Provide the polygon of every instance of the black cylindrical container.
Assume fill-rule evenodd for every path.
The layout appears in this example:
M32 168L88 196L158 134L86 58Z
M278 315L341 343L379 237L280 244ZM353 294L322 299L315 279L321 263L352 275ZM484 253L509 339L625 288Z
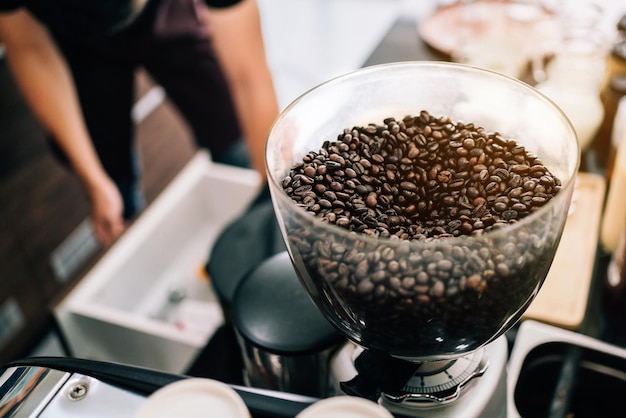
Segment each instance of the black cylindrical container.
M233 323L236 331L243 358L244 368L244 381L249 386L282 391L317 397L328 397L330 379L329 364L330 357L345 340L322 314L311 300L299 280L286 250L277 254L264 262L242 280L235 292L232 305Z

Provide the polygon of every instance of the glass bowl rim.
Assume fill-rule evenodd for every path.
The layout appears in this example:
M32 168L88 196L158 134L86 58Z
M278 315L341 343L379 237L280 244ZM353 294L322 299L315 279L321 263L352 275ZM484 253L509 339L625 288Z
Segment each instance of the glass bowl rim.
M281 206L294 208L299 215L304 216L317 228L329 231L336 235L356 238L370 244L378 245L385 244L395 246L402 244L425 246L432 246L439 243L444 244L472 238L501 240L513 230L523 227L551 211L554 206L562 200L570 198L571 193L564 192L573 188L581 159L579 141L572 123L561 108L556 103L543 93L521 80L490 70L461 63L432 61L403 61L367 66L339 75L321 83L305 91L284 108L274 122L269 133L265 148L268 181L272 198L279 198L282 202ZM479 73L515 84L520 88L529 92L538 99L547 103L565 124L570 136L574 138L577 151L576 162L572 165L571 172L567 172L568 178L566 182L561 179L561 190L544 205L515 222L506 224L505 226L491 229L477 237L472 235L462 235L454 237L429 238L425 240L405 240L386 237L374 237L338 226L325 221L295 204L293 200L285 193L281 185L283 178L277 179L270 168L268 155L269 149L272 144L273 133L278 125L285 119L289 112L312 93L349 79L370 73L379 72L391 67L422 68L432 67L433 69L454 68L471 73ZM271 191L276 187L276 193ZM274 201L275 208L278 203Z

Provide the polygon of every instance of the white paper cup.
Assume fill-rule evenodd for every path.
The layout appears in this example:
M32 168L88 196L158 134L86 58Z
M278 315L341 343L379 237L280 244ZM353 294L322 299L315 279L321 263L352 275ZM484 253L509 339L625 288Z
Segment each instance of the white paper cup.
M166 385L149 396L134 418L197 418L212 418L251 418L250 413L243 400L236 391L226 384L216 380L201 378L188 378Z
M350 396L337 396L320 400L300 412L295 418L393 418L393 416L387 409L376 403L362 398Z

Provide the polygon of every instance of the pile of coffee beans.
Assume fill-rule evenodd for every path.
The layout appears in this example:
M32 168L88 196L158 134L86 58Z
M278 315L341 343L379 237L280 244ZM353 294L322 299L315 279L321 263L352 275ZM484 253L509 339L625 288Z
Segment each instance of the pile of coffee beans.
M517 319L539 288L551 263L562 225L549 217L563 217L563 213L552 213L509 234L500 234L493 240L487 232L513 224L540 208L559 192L562 182L548 170L540 160L517 141L468 123L456 122L421 111L419 115L384 119L382 123L346 129L333 141L327 139L318 151L310 151L294 164L282 184L284 192L298 205L317 219L341 227L342 234L328 228L317 228L311 223L313 218L284 215L290 245L297 254L296 269L317 287L327 309L364 345L409 356L470 351L494 336L507 320Z

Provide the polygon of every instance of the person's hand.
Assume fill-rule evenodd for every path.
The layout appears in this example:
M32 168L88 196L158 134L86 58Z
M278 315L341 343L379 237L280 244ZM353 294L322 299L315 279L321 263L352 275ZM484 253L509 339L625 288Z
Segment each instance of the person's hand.
M56 43L44 25L25 8L17 8L9 13L0 13L0 35L12 73L25 97L50 137L54 139L65 155L87 191L92 207L92 219L95 234L99 241L107 247L126 229L123 219L123 201L115 185L105 172L94 148L87 129L69 67Z
M110 246L124 231L126 227L123 217L123 201L121 195L113 182L108 179L90 191L92 219L93 226L95 234L100 243L106 247Z

